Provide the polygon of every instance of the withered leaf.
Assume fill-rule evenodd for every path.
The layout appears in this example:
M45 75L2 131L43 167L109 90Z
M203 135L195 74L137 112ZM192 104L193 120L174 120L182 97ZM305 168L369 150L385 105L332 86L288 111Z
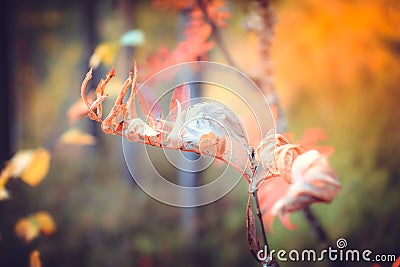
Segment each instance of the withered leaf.
M188 84L184 84L184 85L178 87L174 89L171 99L170 106L169 122L174 122L176 121L177 113L177 100L181 105L182 110L185 110L190 104L190 88Z
M247 235L248 247L251 254L259 261L257 254L261 249L261 246L260 241L257 235L257 233L255 219L250 203L250 197L249 195L248 206L247 204L246 215L246 219Z
M135 118L130 121L126 134L127 138L131 141L135 141L142 140L146 137L153 137L158 135L159 133L148 125L142 120L138 118Z
M294 160L291 172L292 172L293 183L285 195L276 202L272 209L272 213L282 215L302 209L313 203L322 202L328 203L331 202L341 189L341 186L334 171L330 166L326 158L317 151L315 150L310 150L300 155Z

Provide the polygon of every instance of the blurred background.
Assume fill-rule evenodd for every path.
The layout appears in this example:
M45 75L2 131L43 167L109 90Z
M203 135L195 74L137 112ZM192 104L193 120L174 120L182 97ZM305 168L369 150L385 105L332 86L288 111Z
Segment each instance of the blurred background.
M6 0L1 10L1 81L0 114L2 127L0 153L2 166L17 150L44 146L52 152L49 175L38 187L31 187L15 179L6 184L12 199L0 202L0 266L28 266L30 251L38 248L44 266L259 266L247 250L245 216L247 197L247 184L244 179L226 196L215 203L188 211L163 204L146 195L129 176L122 153L120 138L103 134L98 126L85 119L78 122L78 126L96 137L96 146L82 146L59 144L58 137L70 127L66 115L69 108L80 96L80 85L88 67L89 58L98 43L117 39L126 31L133 28L140 29L145 35L145 42L138 47L121 51L116 58L117 85L126 77L132 53L140 67L148 55L162 46L172 49L181 38L182 16L173 12L152 7L151 1L118 0L50 1ZM288 129L299 141L307 128L318 128L325 132L328 138L321 144L335 147L330 160L344 188L330 205L318 204L311 206L333 242L340 237L346 238L351 248L370 249L375 253L400 254L400 218L400 108L400 2L385 0L370 1L318 0L292 1L273 1L277 16L276 30L271 53L277 92L288 122ZM249 74L258 73L257 36L244 30L243 23L252 7L248 1L227 1L228 10L231 14L227 27L221 32L228 50L239 66ZM268 234L271 246L276 249L302 249L319 247L303 215L299 213L290 216L297 229L288 231L277 218ZM53 216L58 230L50 237L40 237L27 244L15 236L14 227L17 220L39 210L46 210ZM210 60L227 63L219 50L215 48L207 55ZM96 71L94 81L102 78L109 67L101 65ZM288 263L281 266L312 266L311 263ZM371 266L365 263L344 263L340 266ZM325 262L314 266L328 266Z

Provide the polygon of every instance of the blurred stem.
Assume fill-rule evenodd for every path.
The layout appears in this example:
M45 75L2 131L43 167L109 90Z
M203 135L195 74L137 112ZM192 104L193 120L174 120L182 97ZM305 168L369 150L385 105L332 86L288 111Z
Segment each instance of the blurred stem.
M310 207L307 207L302 210L303 214L307 220L317 240L323 247L327 247L331 245L331 243L327 234L325 230L322 226L318 218L315 216Z
M210 25L212 32L211 34L216 44L223 54L227 61L229 65L237 69L237 65L229 53L224 43L217 25L212 20L209 16L207 10L207 1L199 0L197 0L197 3L203 15L206 22Z
M255 190L252 194L255 202L256 210L258 219L261 227L263 242L267 249L266 253L269 255L270 251L266 234L265 228L263 223L262 214L260 208L260 206L258 198L257 190Z
M266 233L263 221L262 213L260 209L260 206L257 191L258 193L258 190L254 190L252 194L255 203L257 215L259 222L262 234L262 238L263 240L264 246L266 249L267 250L263 252L270 257L270 250ZM272 258L268 261L263 263L263 267L279 267L279 264L276 262L275 258L271 257Z

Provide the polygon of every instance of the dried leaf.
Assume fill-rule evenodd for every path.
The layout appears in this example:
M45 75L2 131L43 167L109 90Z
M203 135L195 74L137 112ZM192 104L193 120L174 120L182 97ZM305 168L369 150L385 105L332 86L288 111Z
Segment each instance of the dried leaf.
M199 144L199 150L201 154L208 155L216 155L216 148L217 138L213 132L209 132L208 134L204 134L200 137Z
M136 141L145 140L147 136L148 137L153 137L158 135L159 133L148 125L142 120L139 118L135 118L130 121L127 131L126 135L129 140L132 141Z
M40 254L38 250L35 250L31 252L30 257L30 267L40 267L42 266L40 258Z
M304 149L299 145L290 144L286 144L276 148L274 160L273 164L274 168L274 169L278 169L279 175L289 183L292 183L292 178L291 174L292 166L294 159L300 154L304 152Z
M184 119L182 113L181 105L179 101L176 99L177 109L177 113L173 128L169 135L167 136L167 140L173 148L177 149L181 147L183 143L181 136L182 128L184 123Z
M273 165L276 151L277 149L278 148L289 143L289 142L284 136L279 134L275 134L274 132L269 132L263 139L260 143L255 150L255 156L256 160L260 161L266 170L267 168L273 174L277 173L278 171L277 167Z
M135 97L137 90L137 82L138 78L137 67L136 62L134 62L133 71L133 75L131 89L130 95L126 103L127 111L127 118L125 119L129 120L137 117L137 114L135 101Z
M273 205L272 212L274 215L280 214L280 215L300 210L309 205L314 203L321 202L330 203L342 188L337 178L336 174L330 166L326 158L317 151L315 150L310 150L297 157L293 162L292 173L293 183L286 194Z
M180 134L180 142L184 142L185 146L191 147L195 150L199 148L200 137L211 132L215 135L217 139L216 148L217 156L239 171L242 172L248 168L248 150L249 146L245 137L244 131L240 121L232 111L219 103L218 102L202 102L189 106L184 117L183 127Z
M177 111L177 100L181 105L182 110L186 110L190 105L190 87L188 84L184 84L184 85L177 87L174 91L171 98L170 107L169 121L171 122L175 122L176 121Z
M97 117L101 120L102 116L102 103L108 96L108 94L105 94L105 89L107 85L114 76L115 78L115 70L113 66L110 71L106 74L106 78L105 79L101 79L97 86L96 91L95 89L96 98L91 105L90 108L91 111L96 110Z
M260 241L257 235L256 225L255 220L250 203L250 198L249 196L248 204L246 210L246 219L247 235L248 247L250 252L255 258L255 259L259 260L257 256L258 252L261 250L261 246Z
M96 143L96 139L94 136L84 132L77 128L72 128L62 134L59 140L62 144L84 145L93 145Z

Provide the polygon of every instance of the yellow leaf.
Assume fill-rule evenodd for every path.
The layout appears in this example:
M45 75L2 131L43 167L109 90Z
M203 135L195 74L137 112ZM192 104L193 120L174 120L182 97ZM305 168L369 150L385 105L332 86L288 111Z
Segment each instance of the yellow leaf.
M42 266L40 258L40 252L39 254L38 250L35 250L31 252L30 257L30 267L40 267Z
M60 142L64 144L84 145L93 145L97 142L96 141L95 137L87 133L82 132L80 129L76 128L71 128L63 134L60 138Z
M51 215L48 212L42 211L36 213L34 218L38 221L40 229L45 235L50 235L54 233L56 229L56 226L54 220Z
M89 60L89 66L95 68L96 68L102 63L109 67L110 66L115 62L115 59L120 47L119 43L117 42L103 42L98 45Z
M21 179L28 184L32 186L36 186L44 179L48 172L51 155L49 151L43 148L39 148L33 151L33 152L29 163L23 171L21 175Z

